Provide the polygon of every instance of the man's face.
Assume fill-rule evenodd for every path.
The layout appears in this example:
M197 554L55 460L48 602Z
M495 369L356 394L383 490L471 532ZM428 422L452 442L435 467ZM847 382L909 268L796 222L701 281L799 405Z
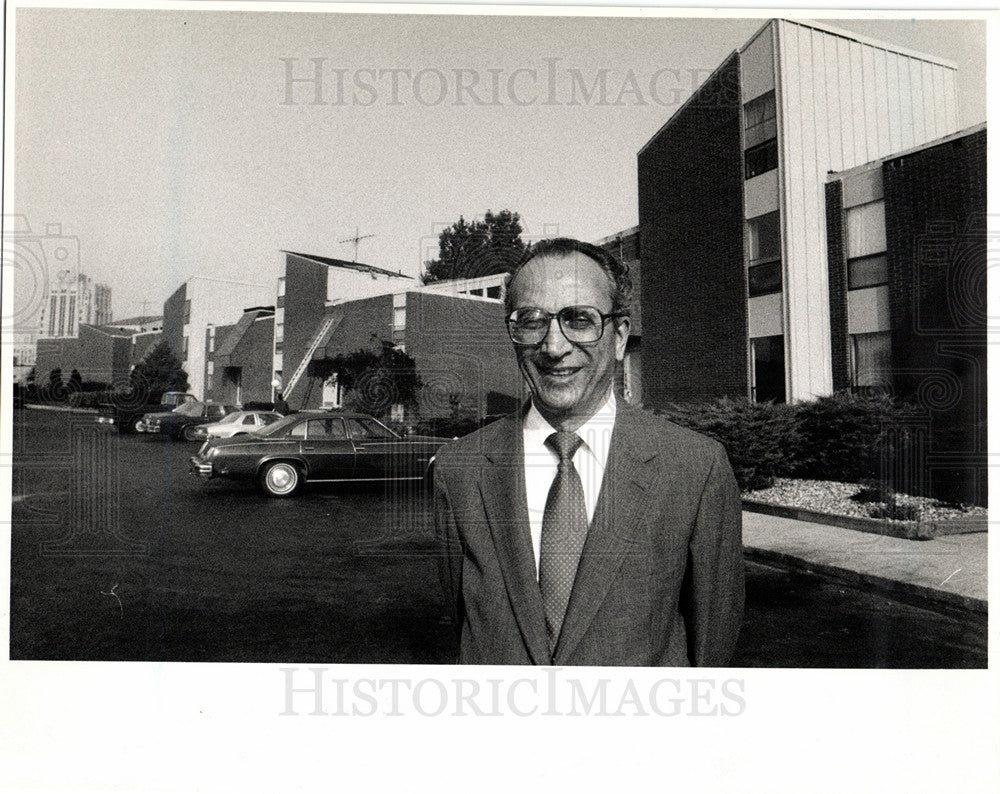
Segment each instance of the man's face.
M514 345L519 366L530 387L536 407L555 428L575 430L600 408L612 387L616 362L623 359L628 335L629 323L627 318L616 322L609 319L599 340L590 344L572 343L563 335L557 319L553 318L544 339L538 345ZM605 314L612 312L611 281L595 261L578 251L565 256L542 255L532 260L519 272L511 286L513 309L537 308L553 314L568 306L592 306Z

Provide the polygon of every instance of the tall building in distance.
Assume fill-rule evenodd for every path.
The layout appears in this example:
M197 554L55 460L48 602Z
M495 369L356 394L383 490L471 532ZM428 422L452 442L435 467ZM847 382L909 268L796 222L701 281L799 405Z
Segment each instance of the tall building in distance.
M57 271L49 290L48 296L42 305L39 326L39 338L62 338L78 336L79 326L83 324L100 326L110 324L112 319L111 300L111 289L105 285L97 283L85 275L70 269Z
M744 45L732 53L638 153L638 178L643 300L658 309L643 316L644 397L647 405L729 396L781 402L811 399L834 391L827 261L826 174L846 171L952 134L959 130L955 64L811 22L770 20ZM878 223L878 212L858 210L858 222Z

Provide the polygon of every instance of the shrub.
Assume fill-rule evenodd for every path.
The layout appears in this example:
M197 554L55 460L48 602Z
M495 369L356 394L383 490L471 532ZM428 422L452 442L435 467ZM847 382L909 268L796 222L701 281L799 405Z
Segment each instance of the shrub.
M894 495L890 495L889 499L885 502L874 505L869 509L869 515L874 518L895 520L902 521L914 521L920 519L920 511L918 506L914 504L899 501Z
M878 480L881 476L881 461L890 437L888 431L897 417L897 410L887 397L855 396L848 393L839 393L830 397L824 397L797 406L802 442L793 474L800 477L855 482Z
M761 403L723 398L712 403L676 405L656 412L678 424L708 435L720 441L726 449L741 490L755 490L768 487L774 483L775 477L790 473L798 455L801 439L795 407L783 404Z

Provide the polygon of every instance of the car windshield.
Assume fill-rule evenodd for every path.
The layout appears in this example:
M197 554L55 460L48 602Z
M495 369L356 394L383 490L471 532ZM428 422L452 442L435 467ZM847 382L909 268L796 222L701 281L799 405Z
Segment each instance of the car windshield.
M203 404L196 402L189 402L185 404L173 409L173 413L185 416L202 416Z

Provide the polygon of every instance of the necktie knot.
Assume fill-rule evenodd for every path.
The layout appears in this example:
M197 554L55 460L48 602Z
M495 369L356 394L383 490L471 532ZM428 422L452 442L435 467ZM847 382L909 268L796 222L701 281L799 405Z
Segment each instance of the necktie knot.
M557 454L561 463L571 462L574 455L578 448L582 445L583 441L575 432L567 431L556 431L546 439L545 444Z

